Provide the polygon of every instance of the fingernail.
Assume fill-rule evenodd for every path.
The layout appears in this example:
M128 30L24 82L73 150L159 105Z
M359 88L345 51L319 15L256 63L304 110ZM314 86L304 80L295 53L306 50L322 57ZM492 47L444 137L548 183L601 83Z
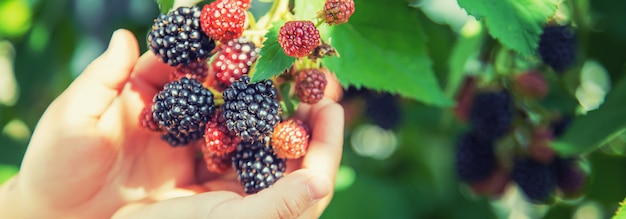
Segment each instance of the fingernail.
M308 189L310 196L313 200L317 200L322 198L330 194L332 188L331 187L329 180L323 177L317 176L313 176L308 179L307 184Z

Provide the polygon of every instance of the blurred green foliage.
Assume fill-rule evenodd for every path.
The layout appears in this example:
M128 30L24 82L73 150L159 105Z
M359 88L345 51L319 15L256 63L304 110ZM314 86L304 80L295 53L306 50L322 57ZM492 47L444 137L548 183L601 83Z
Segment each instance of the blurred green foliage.
M0 41L9 41L13 49L1 48L0 54L9 54L13 64L12 68L17 84L17 103L0 103L0 184L16 172L27 146L29 137L37 122L43 112L53 99L61 93L86 65L105 49L111 34L115 29L124 28L131 30L138 38L142 52L146 51L145 35L159 11L158 7L153 1L139 0L62 0L52 1L30 0L3 0L0 5ZM393 130L397 146L390 157L382 158L367 157L356 152L351 144L353 131L369 121L358 115L347 124L342 170L338 176L341 187L337 187L335 196L322 218L495 218L508 216L496 207L495 201L473 196L455 179L453 163L454 143L459 132L465 127L455 121L450 110L431 107L414 101L403 100L401 104L403 117L401 125ZM626 25L622 25L626 18L626 1L609 1L591 1L592 22L595 28L586 37L585 56L599 61L607 70L614 86L626 72ZM580 200L560 203L547 210L544 218L570 218L587 203L597 203L604 218L613 214L626 195L626 160L622 153L610 153L601 149L590 154L588 158L592 168L592 183L586 196ZM449 26L432 21L416 8L422 27L428 35L427 51L433 62L435 74L441 86L446 87L446 83L458 84L458 78L449 79L449 71L459 72L458 66L449 66L449 56L455 45L455 40L461 38ZM358 100L351 103L357 108L361 107ZM350 65L366 65L366 63L350 63ZM356 114L359 110L346 109ZM6 124L25 124L10 126Z

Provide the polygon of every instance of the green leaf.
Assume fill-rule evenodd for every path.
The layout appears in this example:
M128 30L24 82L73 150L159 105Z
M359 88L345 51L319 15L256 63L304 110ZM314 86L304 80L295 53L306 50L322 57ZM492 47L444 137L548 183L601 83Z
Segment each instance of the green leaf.
M270 78L273 76L280 75L283 71L291 66L296 59L292 57L286 55L283 50L278 43L278 33L280 28L284 23L286 21L277 21L272 24L273 26L266 35L266 39L264 42L260 52L258 61L251 79L252 82L255 82Z
M0 165L0 185L2 184L18 173L18 169L16 166L8 165Z
M613 217L612 219L626 219L626 206L625 208L626 202L626 197L620 204L620 208L618 209L616 213Z
M456 42L450 56L448 66L449 71L448 82L445 91L449 97L454 97L455 94L463 79L463 77L466 73L465 71L466 62L472 57L479 54L482 45L484 33L483 34L482 28L478 22L468 22L462 29L460 38Z
M453 102L449 97L445 96L438 83L433 71L432 62L427 52L426 37L417 19L417 15L404 1L395 0L391 1L355 1L356 10L349 23L334 26L330 31L331 42L341 57L328 57L323 59L323 64L336 74L338 79L344 86L353 85L357 87L363 86L373 89L386 91L421 101L428 104L440 106L450 106Z
M607 96L604 103L596 110L588 112L589 113L574 120L571 125L562 138L557 141L552 143L552 147L558 152L563 155L574 155L589 152L602 145L602 143L614 136L626 128L626 112L623 110L626 109L626 89L626 78L623 78L617 85Z
M295 0L294 3L294 16L295 20L312 20L317 17L317 12L323 9L324 4L326 0Z
M462 7L466 9L468 13L479 19L485 19L489 33L507 47L514 50L523 55L534 55L538 44L539 36L542 32L543 27L547 20L554 15L561 0L458 0L458 4Z
M164 14L168 13L171 8L172 8L174 4L174 0L155 0L159 7L161 13Z

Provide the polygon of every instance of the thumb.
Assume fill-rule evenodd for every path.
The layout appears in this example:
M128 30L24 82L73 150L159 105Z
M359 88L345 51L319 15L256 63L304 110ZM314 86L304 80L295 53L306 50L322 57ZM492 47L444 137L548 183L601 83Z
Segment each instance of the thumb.
M126 82L139 56L139 51L136 39L130 31L121 29L114 32L111 38L108 49L99 57L90 64L58 99L65 107L66 112L74 118L78 117L92 119L97 119L109 106Z
M277 181L273 186L256 194L245 197L241 202L239 207L245 206L246 211L235 211L236 215L234 218L296 218L303 214L307 209L311 207L320 199L331 193L331 184L329 179L320 175L315 174L308 170L303 169L294 172Z

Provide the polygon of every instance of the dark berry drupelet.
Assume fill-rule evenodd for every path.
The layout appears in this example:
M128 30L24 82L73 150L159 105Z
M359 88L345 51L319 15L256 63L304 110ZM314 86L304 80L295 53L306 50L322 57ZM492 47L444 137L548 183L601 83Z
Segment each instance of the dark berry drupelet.
M569 127L571 123L572 119L570 116L564 116L564 117L557 120L550 124L552 131L553 137L556 138L561 137L566 131Z
M512 103L511 97L508 91L503 90L496 92L489 92L481 93L474 97L474 101L470 110L469 120L474 132L481 137L487 139L495 139L501 137L510 131L513 119L514 107Z
M587 180L587 176L585 172L578 166L576 160L572 158L557 158L553 164L553 168L556 178L556 184L559 189L566 195L576 194L583 190Z
M254 142L241 142L233 153L232 161L237 173L239 181L244 188L244 192L248 194L256 193L273 185L278 179L282 178L286 169L286 160L277 157L274 152L271 146L266 146L265 141L258 141Z
M148 36L148 43L152 52L159 56L163 62L172 66L185 65L194 62L205 60L210 56L210 52L215 48L215 44L213 40L208 37L202 32L199 21L201 10L197 7L182 7L170 12L166 15L162 14L157 17Z
M470 183L478 182L489 178L497 167L497 161L494 150L492 141L481 139L471 132L463 135L458 139L455 157L455 164L458 177L462 181Z
M238 136L244 141L249 142L263 139L272 133L273 129L280 120L281 107L278 101L278 93L271 80L265 80L255 83L250 83L250 78L244 75L223 92L224 103L223 107L224 111L223 113L227 127L230 131Z
M527 198L532 202L540 203L546 201L548 201L554 192L555 186L555 178L551 167L549 166L528 158L524 158L515 161L513 168L512 177Z
M394 95L387 93L371 93L366 96L366 106L365 113L366 117L370 120L376 125L384 129L390 130L398 126L400 122L401 118L401 112L398 100Z
M187 78L183 78L166 84L161 92L157 93L154 98L152 108L154 120L162 130L167 132L161 137L173 146L183 145L196 140L201 139L204 133L205 125L209 120L214 110L213 94L207 89L203 87L201 83L194 79Z
M575 62L576 58L577 42L574 30L568 26L546 26L541 34L538 49L540 55L544 63L552 67L557 72L561 72L565 70Z

